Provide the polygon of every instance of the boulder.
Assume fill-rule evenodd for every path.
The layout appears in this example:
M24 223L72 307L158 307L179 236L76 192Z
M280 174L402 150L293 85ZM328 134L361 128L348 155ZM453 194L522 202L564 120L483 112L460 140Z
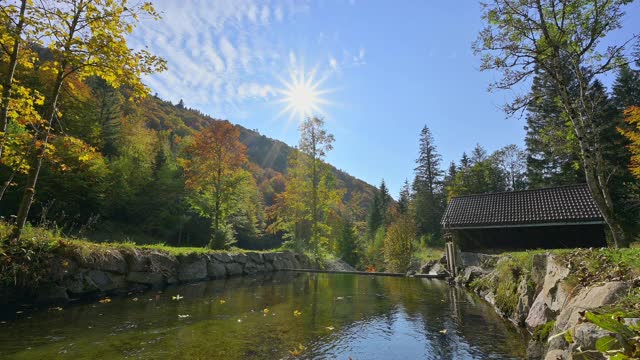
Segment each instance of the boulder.
M537 341L531 340L528 344L526 352L526 358L529 360L540 360L544 358L546 351L546 343L541 341Z
M209 255L211 257L218 261L218 262L227 263L233 262L233 260L231 256L227 253L213 253Z
M247 252L246 254L248 258L248 261L250 261L257 264L263 264L264 262L264 260L262 254L255 252Z
M151 265L151 261L149 255L146 253L141 251L133 250L133 251L125 253L125 257L128 267L128 272L145 272L150 271Z
M121 252L117 250L105 250L100 252L96 252L88 256L84 256L77 252L75 258L81 268L87 268L95 270L106 271L121 274L127 274L127 263Z
M629 282L621 281L615 281L606 283L600 286L591 287L583 289L565 305L556 320L556 328L562 331L574 326L578 321L580 317L579 311L590 310L603 306L613 304L626 295L631 285Z
M99 290L93 282L87 277L86 277L84 272L78 272L67 277L61 282L61 286L65 287L70 292L73 294L83 294L97 291Z
M273 263L276 259L279 253L264 253L263 256L264 261L267 263Z
M423 274L428 274L430 270L437 262L437 260L431 260L429 261L420 267L420 273Z
M89 270L85 275L88 280L92 282L99 291L105 292L126 287L125 275L116 275L114 274L96 270Z
M168 278L176 276L178 267L178 261L176 257L172 255L166 253L160 252L153 252L149 254L150 268L151 271L160 273L164 275Z
M183 256L179 258L178 272L177 277L179 281L184 282L188 282L202 280L207 277L207 264L204 255L192 254L187 256Z
M233 262L235 263L227 263L225 264L226 272L228 276L232 276L241 275L243 272L243 267L241 264L237 263Z
M585 350L594 350L596 349L595 345L597 340L601 338L612 334L594 324L590 323L581 323L576 326L573 332L573 338L574 342L571 347L575 349L579 348L584 351Z
M459 256L461 261L459 265L463 267L468 267L472 266L479 267L485 269L490 269L494 268L496 264L500 257L495 255L490 255L479 253L464 252L460 252Z
M486 275L487 271L478 266L470 266L465 268L464 268L463 272L455 279L458 284L468 285L475 280ZM437 266L441 266L440 264L436 264Z
M447 271L446 266L440 263L438 263L431 267L431 268L428 274L431 275L433 275L444 276L448 274L448 269Z
M528 279L525 277L523 277L518 287L517 291L518 297L518 302L514 314L512 314L512 320L519 326L524 326L532 305L534 294L534 289L529 286Z
M240 253L232 255L233 262L234 262L245 265L244 264L248 261L248 257L246 254L242 253Z
M540 325L544 324L553 318L553 316L559 312L567 300L569 294L562 285L562 281L569 275L569 269L562 265L552 256L547 256L545 276L541 290L531 306L531 309L525 321L527 328L531 331Z
M546 355L544 359L547 360L568 360L569 358L567 354L562 350L557 349L555 350L550 350Z
M224 278L227 276L226 268L224 263L216 260L214 257L210 256L207 262L207 274L209 278L219 279Z
M262 263L254 263L253 261L249 261L244 265L243 272L245 274L251 274L260 273L265 271L265 265Z
M535 293L541 292L544 281L546 274L547 262L548 254L535 254L532 258L532 268L530 276L532 280L536 285Z
M164 285L165 281L164 277L161 273L153 272L130 272L127 276L126 280L132 283L148 285L154 287L160 287Z

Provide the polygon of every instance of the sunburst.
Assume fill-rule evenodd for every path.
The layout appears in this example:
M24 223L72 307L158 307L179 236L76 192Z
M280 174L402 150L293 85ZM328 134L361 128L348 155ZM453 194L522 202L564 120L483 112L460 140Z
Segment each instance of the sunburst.
M306 73L302 67L297 69L293 69L289 72L290 80L281 80L283 87L277 91L282 96L278 102L285 104L285 107L281 110L279 115L289 113L289 120L294 120L301 121L307 117L324 114L322 106L330 104L330 102L322 96L332 91L325 89L320 89L326 78L316 78L316 69Z

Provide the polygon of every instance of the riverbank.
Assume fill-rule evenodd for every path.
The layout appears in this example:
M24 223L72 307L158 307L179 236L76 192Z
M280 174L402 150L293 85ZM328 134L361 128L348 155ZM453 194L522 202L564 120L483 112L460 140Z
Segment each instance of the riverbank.
M590 249L520 252L491 255L461 253L459 261L463 268L455 282L469 288L492 305L500 315L530 332L533 338L528 349L528 358L533 359L605 359L604 351L612 351L609 355L619 353L629 357L618 357L625 359L640 355L640 326L640 249Z
M264 252L235 250L228 252L197 248L177 248L159 245L141 246L129 243L113 243L97 244L82 240L65 238L40 229L35 229L18 242L4 243L0 249L0 304L23 303L57 303L90 296L102 296L163 287L176 284L289 269L318 269L321 265L306 255L286 251ZM6 238L6 235L0 227L0 238Z

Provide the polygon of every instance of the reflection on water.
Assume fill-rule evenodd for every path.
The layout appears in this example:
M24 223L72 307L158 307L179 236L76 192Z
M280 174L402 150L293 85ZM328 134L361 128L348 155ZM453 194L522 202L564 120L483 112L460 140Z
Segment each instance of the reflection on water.
M113 299L108 303L79 304L61 309L53 309L17 314L18 319L0 324L0 359L92 359L115 358L153 359L293 359L292 349L300 350L299 359L453 359L520 358L524 356L526 339L511 326L498 317L489 306L470 293L437 280L326 274L277 273L263 276L211 281ZM184 298L177 300L171 299L178 294Z

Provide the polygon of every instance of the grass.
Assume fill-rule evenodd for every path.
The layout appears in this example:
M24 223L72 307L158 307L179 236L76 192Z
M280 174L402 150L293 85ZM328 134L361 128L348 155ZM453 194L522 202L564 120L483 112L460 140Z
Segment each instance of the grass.
M422 264L432 260L438 260L442 257L444 253L443 248L419 247L417 251L413 255L413 260Z

